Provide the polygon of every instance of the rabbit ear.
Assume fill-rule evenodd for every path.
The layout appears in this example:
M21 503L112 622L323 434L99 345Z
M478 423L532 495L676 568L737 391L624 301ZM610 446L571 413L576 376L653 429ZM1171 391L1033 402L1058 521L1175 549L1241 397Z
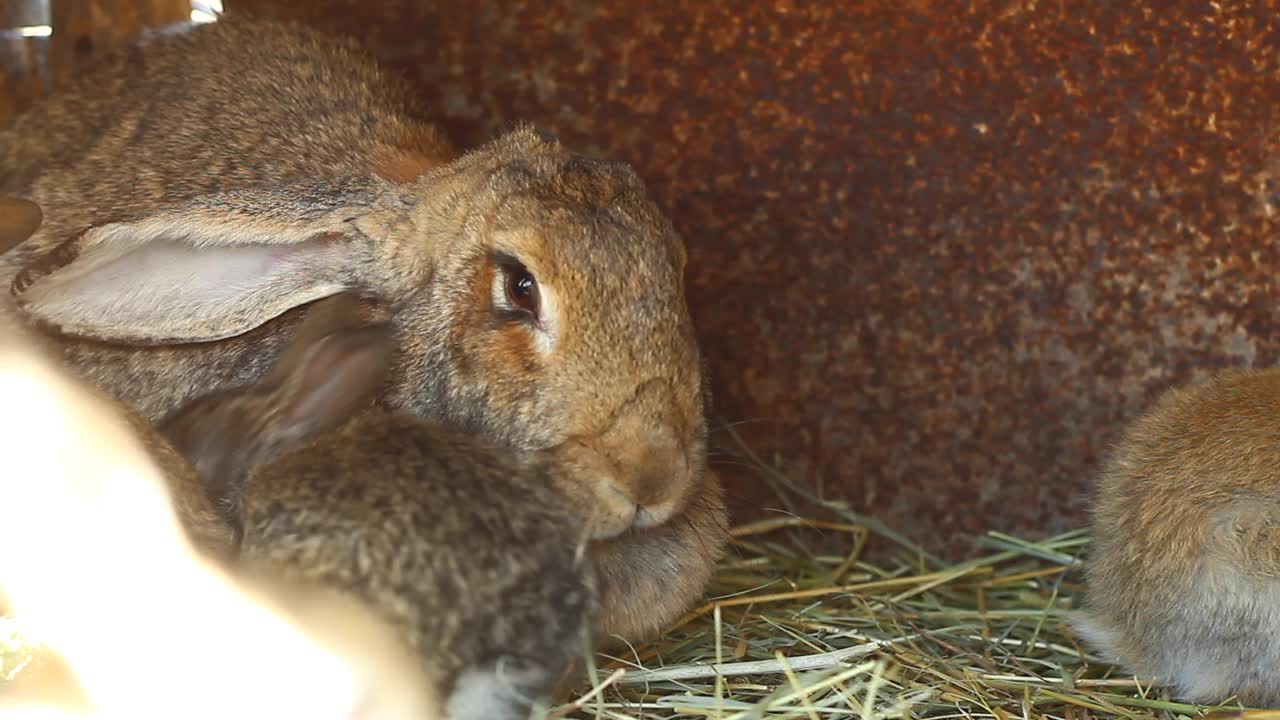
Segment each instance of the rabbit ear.
M43 217L40 206L33 202L15 197L0 196L0 254L4 254L33 235L42 223Z
M319 323L335 322L332 311L345 296L339 296L325 301L329 305L315 308L298 332L297 339L281 356L271 373L271 381L276 387L269 399L274 425L268 430L274 437L264 439L274 444L282 441L297 442L339 426L378 394L386 375L394 346L394 336L389 323L358 328L346 327L321 335Z
M251 468L304 441L338 427L376 397L385 379L395 341L389 322L367 322L365 302L353 294L344 292L319 301L308 307L306 316L264 377L240 388L212 394L181 407L161 422L157 428L194 467L203 483L233 526L240 526L239 492Z
M343 292L313 303L308 310L306 317L297 330L283 359L277 361L277 367L291 371L301 360L301 353L307 352L327 336L346 331L351 332L377 324L366 321L366 302L355 294L350 292Z
M155 216L138 222L105 224L88 230L21 272L13 287L19 305L32 319L66 334L109 342L154 345L217 340L242 334L297 306L331 295L355 284L352 268L360 265L346 213L330 212L315 221L203 209Z

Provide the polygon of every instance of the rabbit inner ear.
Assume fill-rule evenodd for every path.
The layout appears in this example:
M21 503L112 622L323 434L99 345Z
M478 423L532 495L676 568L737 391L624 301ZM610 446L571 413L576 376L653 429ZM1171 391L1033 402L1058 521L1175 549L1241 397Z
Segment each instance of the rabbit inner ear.
M338 233L323 233L291 244L254 244L199 246L185 240L158 238L130 246L103 241L89 246L71 262L32 282L17 298L19 305L35 320L67 334L111 342L150 345L217 340L242 334L297 306L344 290L343 270L352 264L352 251Z
M297 441L340 426L377 395L387 374L394 345L394 337L390 325L383 324L351 330L341 330L325 336L303 348L290 348L272 373L282 380L274 398L275 414L281 421L280 429Z

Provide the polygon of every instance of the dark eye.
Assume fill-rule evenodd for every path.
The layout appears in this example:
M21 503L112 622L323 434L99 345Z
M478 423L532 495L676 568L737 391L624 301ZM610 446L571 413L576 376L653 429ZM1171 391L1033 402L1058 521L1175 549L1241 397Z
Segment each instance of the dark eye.
M540 307L540 295L537 281L532 274L521 264L515 261L502 263L501 268L504 275L504 285L506 298L511 307L529 314L535 319L538 318Z

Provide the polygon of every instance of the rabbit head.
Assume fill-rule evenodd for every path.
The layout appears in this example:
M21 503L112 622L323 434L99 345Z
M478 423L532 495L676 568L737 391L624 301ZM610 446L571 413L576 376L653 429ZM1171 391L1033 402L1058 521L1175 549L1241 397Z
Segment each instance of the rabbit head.
M0 315L0 389L12 409L0 412L5 472L0 475L0 502L6 510L6 530L15 541L0 544L0 586L7 604L31 635L62 656L72 676L64 687L37 687L53 696L18 697L18 706L0 706L0 717L197 718L247 717L382 718L389 720L439 717L439 707L408 653L379 620L357 603L294 586L283 592L269 581L229 576L191 547L169 502L165 482L142 445L109 404L60 373L17 326Z
M460 188L454 196L463 201L418 208L416 225L450 230L430 243L437 248L434 281L396 315L402 347L390 403L503 441L523 451L548 453L584 516L596 521L598 536L609 537L628 528L659 525L684 509L698 489L704 468L705 434L702 374L692 325L684 299L685 249L672 228L648 199L641 181L627 165L576 157L526 128L433 174L424 185Z
M552 453L599 538L661 524L684 509L702 487L705 449L704 389L698 350L684 295L685 250L629 166L575 155L524 127L454 161L398 183L372 174L358 182L234 192L137 221L93 226L27 268L15 281L18 302L30 316L67 334L145 346L202 343L242 335L301 305L348 289L388 304L400 348L384 397L389 405L488 435L524 452ZM390 176L403 178L404 163L386 172Z

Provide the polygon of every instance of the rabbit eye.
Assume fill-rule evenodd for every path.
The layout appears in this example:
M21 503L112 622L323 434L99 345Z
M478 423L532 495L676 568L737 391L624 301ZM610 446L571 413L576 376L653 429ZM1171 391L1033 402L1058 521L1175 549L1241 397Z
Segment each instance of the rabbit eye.
M529 316L534 320L538 319L540 308L540 293L537 281L531 272L522 264L512 258L504 257L499 259L499 265L503 275L505 298L512 310Z

